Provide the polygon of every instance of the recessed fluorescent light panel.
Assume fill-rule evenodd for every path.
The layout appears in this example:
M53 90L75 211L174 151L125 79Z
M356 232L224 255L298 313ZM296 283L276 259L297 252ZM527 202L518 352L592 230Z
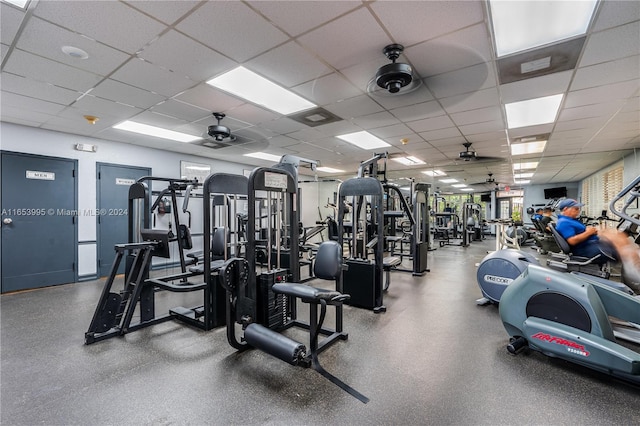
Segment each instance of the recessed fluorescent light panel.
M436 170L430 170L426 171L423 171L422 173L432 177L442 176L446 176L446 173L442 172L444 171Z
M466 188L462 188L459 190L464 191L471 191L475 190L473 188L465 187Z
M272 161L277 163L281 161L282 156L275 155L262 152L253 152L255 153L244 154L244 156Z
M411 166L412 165L419 165L426 164L425 162L417 158L412 156L407 156L409 157L401 157L393 158L391 159L402 164Z
M519 180L515 179L514 182L516 184L526 184L530 183L530 180Z
M29 0L2 0L3 2L14 5L20 8L25 9L27 4L28 4Z
M338 138L364 149L368 150L386 147L390 146L390 145L377 137L365 131L361 131L348 134L335 136Z
M453 183L458 182L458 180L454 178L449 178L445 179L440 179L440 182L445 183Z
M544 151L547 141L537 141L535 142L531 142L515 144L511 144L511 153L513 156L520 155L532 154L541 153Z
M454 184L450 186L453 186L451 187L460 188L464 188L468 186L465 184Z
M131 121L125 121L113 126L113 128L132 132L149 136L157 137L182 142L192 142L201 139L201 137L173 131L154 126L144 124Z
M257 74L241 66L208 81L207 84L264 107L282 114L286 115L316 107L316 105Z
M523 101L505 104L505 108L507 119L508 128L511 129L550 123L554 122L561 102L563 98L563 94L559 94L550 96Z
M537 168L539 162L525 162L521 163L514 163L513 166L513 170L515 171L520 170L524 170L533 169Z
M564 1L516 1L490 0L491 18L495 36L497 56L499 57L581 35L586 33L598 0Z
M514 174L514 178L517 179L524 179L533 177L534 173L516 173L518 174Z
M320 166L322 167L318 167L315 169L322 172L333 173L340 173L344 172L344 170L336 169L335 168Z

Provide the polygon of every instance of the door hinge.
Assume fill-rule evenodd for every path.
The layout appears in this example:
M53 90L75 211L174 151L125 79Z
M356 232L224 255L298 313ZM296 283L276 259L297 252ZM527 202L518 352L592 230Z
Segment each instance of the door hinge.
M75 215L73 215L71 216L72 220L72 224L75 224Z
M72 271L74 271L75 273L76 269L76 264L74 261L72 264Z

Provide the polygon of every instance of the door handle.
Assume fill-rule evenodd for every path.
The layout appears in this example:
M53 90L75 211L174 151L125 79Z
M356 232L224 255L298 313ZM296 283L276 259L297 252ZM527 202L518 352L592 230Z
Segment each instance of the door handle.
M10 218L5 218L4 220L3 218L3 223L6 225L8 225L12 223L12 219Z

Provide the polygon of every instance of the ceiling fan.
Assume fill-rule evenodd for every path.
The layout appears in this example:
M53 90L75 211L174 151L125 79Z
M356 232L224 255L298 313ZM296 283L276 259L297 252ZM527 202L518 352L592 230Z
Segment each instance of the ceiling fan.
M466 142L462 144L465 148L465 151L461 151L459 154L459 158L465 161L501 161L505 159L498 157L479 156L474 149L471 149L472 143L470 142Z
M202 139L194 143L202 146L216 150L225 149L225 151L232 151L242 149L249 149L264 150L269 146L268 138L254 127L246 127L236 132L232 132L229 127L221 124L221 120L227 116L223 113L215 112L211 114L217 119L217 124L213 124L208 126L206 131L202 135Z
M217 124L212 125L208 126L207 132L207 136L220 143L231 143L235 141L236 137L232 135L231 130L227 127L220 124L221 120L226 116L224 113L214 112L212 114L217 120Z
M405 63L397 62L396 61L404 50L404 46L400 44L390 44L385 47L382 52L392 62L381 67L377 71L374 77L368 82L367 89L367 93L384 96L388 96L399 95L410 92L418 88L422 82L421 78L416 74L411 65Z

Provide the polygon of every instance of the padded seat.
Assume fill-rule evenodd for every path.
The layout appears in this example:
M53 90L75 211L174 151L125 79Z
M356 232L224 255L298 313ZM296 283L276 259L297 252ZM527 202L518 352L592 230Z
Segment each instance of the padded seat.
M284 294L285 295L299 298L306 303L318 303L321 299L330 302L335 298L339 298L342 294L339 291L322 289L298 283L277 283L273 285L272 290L276 293Z

